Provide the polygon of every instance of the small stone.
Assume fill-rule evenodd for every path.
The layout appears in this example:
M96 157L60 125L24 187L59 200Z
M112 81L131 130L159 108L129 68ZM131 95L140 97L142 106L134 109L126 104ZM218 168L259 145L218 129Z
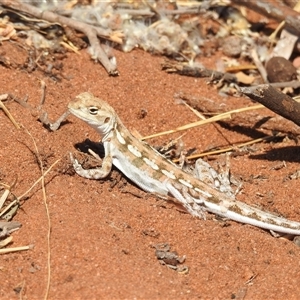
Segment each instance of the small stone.
M293 65L296 69L300 69L300 56L296 57L293 61Z
M296 69L291 62L282 57L273 57L267 62L266 67L266 69L268 77L269 82L273 83L274 82L288 82L296 79L297 78L297 74Z
M223 42L222 49L223 54L230 57L237 57L241 54L242 48L241 42L241 38L237 36L230 36L226 38L225 38Z

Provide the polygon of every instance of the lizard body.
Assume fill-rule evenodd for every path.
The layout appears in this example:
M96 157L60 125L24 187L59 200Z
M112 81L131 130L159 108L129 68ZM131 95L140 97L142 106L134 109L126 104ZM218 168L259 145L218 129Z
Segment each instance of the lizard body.
M108 103L95 97L89 93L82 93L69 103L68 108L71 113L91 126L100 134L105 151L105 159L104 157L102 168L96 169L85 170L76 160L71 157L76 172L81 176L92 179L96 179L105 178L110 172L113 164L137 185L146 192L154 193L164 198L171 196L184 206L188 212L195 216L203 218L205 211L243 223L250 224L268 230L295 235L300 235L300 223L283 218L251 206L237 200L233 194L222 192L221 188L213 187L185 172L167 159L150 146L134 137L123 124L114 110Z

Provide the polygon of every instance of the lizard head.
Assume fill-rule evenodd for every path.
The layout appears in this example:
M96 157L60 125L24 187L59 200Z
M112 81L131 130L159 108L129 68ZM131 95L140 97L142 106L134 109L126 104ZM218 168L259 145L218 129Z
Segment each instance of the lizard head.
M116 116L114 109L106 102L96 97L92 93L85 92L76 96L73 100L69 102L68 107L69 111L74 115L87 123L92 127L104 138L114 129L114 125Z

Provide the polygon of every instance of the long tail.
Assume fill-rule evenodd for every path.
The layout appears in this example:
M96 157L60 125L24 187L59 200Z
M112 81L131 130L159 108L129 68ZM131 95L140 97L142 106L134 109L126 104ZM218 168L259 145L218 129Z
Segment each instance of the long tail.
M177 199L192 215L202 218L205 216L204 212L207 211L226 218L242 223L248 224L268 230L270 230L281 233L296 235L300 235L300 223L283 218L248 205L242 202L232 199L227 198L224 194L222 198L221 192L215 191L218 196L212 196L209 194L197 195L197 198L186 191L177 189L171 183L167 183L167 187L171 195Z

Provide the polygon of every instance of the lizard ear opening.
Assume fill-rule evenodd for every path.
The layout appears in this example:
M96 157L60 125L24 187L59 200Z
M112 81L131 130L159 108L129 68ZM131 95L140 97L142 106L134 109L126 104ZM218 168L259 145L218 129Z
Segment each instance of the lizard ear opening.
M98 108L96 107L90 107L89 110L90 114L95 115L98 113Z
M108 116L106 119L105 117L104 123L108 123L110 120L110 118Z

